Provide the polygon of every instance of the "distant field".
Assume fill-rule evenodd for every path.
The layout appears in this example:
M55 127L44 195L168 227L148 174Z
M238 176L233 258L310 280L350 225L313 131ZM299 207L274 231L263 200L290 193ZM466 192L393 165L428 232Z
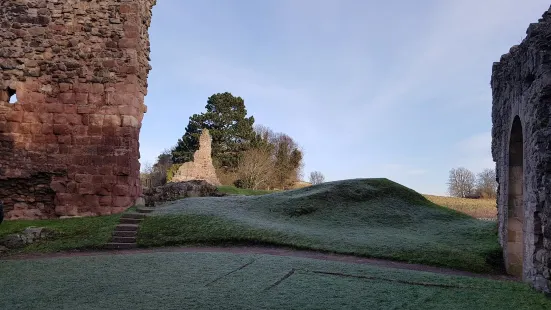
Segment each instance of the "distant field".
M427 199L434 203L469 215L476 218L496 218L497 214L496 203L496 199L472 199L462 198L448 197L429 195L424 195Z
M432 203L420 194L408 188L387 179L353 179L326 183L294 190L283 191L265 195L189 198L158 207L141 225L138 235L138 245L148 247L196 244L267 244L364 256L382 258L482 272L501 271L501 251L497 241L495 224L477 220L463 213Z

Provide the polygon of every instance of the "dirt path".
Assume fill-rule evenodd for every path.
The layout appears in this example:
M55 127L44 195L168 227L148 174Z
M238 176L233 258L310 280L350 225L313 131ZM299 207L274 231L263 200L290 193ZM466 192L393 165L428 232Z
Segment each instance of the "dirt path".
M21 260L84 256L113 255L128 255L144 253L182 252L193 253L207 253L211 252L220 253L247 254L264 254L269 255L295 257L351 263L372 265L381 267L419 271L429 272L441 274L493 279L494 280L518 281L518 279L505 275L481 274L445 268L416 264L412 264L387 260L366 258L349 255L335 254L329 254L313 251L298 250L278 247L252 246L238 246L224 247L220 246L218 247L166 247L142 249L116 250L108 250L68 252L33 254L22 254L5 257L0 257L0 260Z

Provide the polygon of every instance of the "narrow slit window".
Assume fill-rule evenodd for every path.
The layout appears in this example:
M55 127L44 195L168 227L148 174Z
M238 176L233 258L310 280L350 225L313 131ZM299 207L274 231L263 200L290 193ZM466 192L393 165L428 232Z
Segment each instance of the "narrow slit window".
M13 104L17 103L17 97L16 90L9 88L8 87L7 91L9 99L8 103Z

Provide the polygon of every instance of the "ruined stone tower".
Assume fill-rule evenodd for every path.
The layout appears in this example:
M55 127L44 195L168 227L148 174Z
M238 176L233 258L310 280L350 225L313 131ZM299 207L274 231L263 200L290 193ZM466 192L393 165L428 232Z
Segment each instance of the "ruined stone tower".
M212 162L211 152L211 137L208 129L203 129L199 141L199 149L193 153L193 161L182 164L173 178L171 182L178 182L194 180L204 180L213 185L217 186L221 185Z
M4 202L7 218L49 218L62 216L110 214L120 212L132 205L141 194L139 175L139 133L145 108L144 100L147 90L147 78L149 70L149 41L148 32L154 0L11 0L2 2L0 12L0 199Z
M512 47L508 54L503 55L498 63L494 63L491 83L493 95L492 127L492 154L496 165L498 184L498 196L499 240L502 245L506 267L509 273L523 278L537 289L547 292L551 292L551 56L551 8L538 22L529 26L526 37L520 45Z

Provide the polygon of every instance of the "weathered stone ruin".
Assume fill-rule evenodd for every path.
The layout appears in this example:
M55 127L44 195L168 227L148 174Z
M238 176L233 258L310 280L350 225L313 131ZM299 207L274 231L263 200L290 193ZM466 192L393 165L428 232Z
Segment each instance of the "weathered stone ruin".
M14 249L21 248L25 246L39 241L45 239L55 236L56 231L50 228L44 227L28 227L20 233L9 234L2 238L0 238L0 255L2 252L6 252L10 249Z
M503 55L498 63L494 63L491 83L493 95L492 127L492 155L496 164L498 187L498 196L499 240L503 248L505 264L508 272L521 278L541 291L551 292L551 7L538 22L529 26L526 37L520 45L512 47L508 54Z
M204 180L213 185L218 186L221 184L217 177L215 169L212 162L211 152L211 138L208 129L203 129L199 141L199 149L193 153L193 162L187 162L181 165L171 181L174 182L178 182L194 180Z
M177 200L190 197L219 197L226 196L226 194L219 192L216 186L204 180L190 180L192 181L178 182L170 182L162 186L155 187L144 190L145 205L148 207L154 207L166 202Z
M12 0L2 1L0 8L0 198L4 203L7 218L48 218L64 216L109 214L120 212L132 205L142 195L139 174L139 133L145 108L144 100L147 90L147 78L149 70L149 44L148 29L155 0Z

